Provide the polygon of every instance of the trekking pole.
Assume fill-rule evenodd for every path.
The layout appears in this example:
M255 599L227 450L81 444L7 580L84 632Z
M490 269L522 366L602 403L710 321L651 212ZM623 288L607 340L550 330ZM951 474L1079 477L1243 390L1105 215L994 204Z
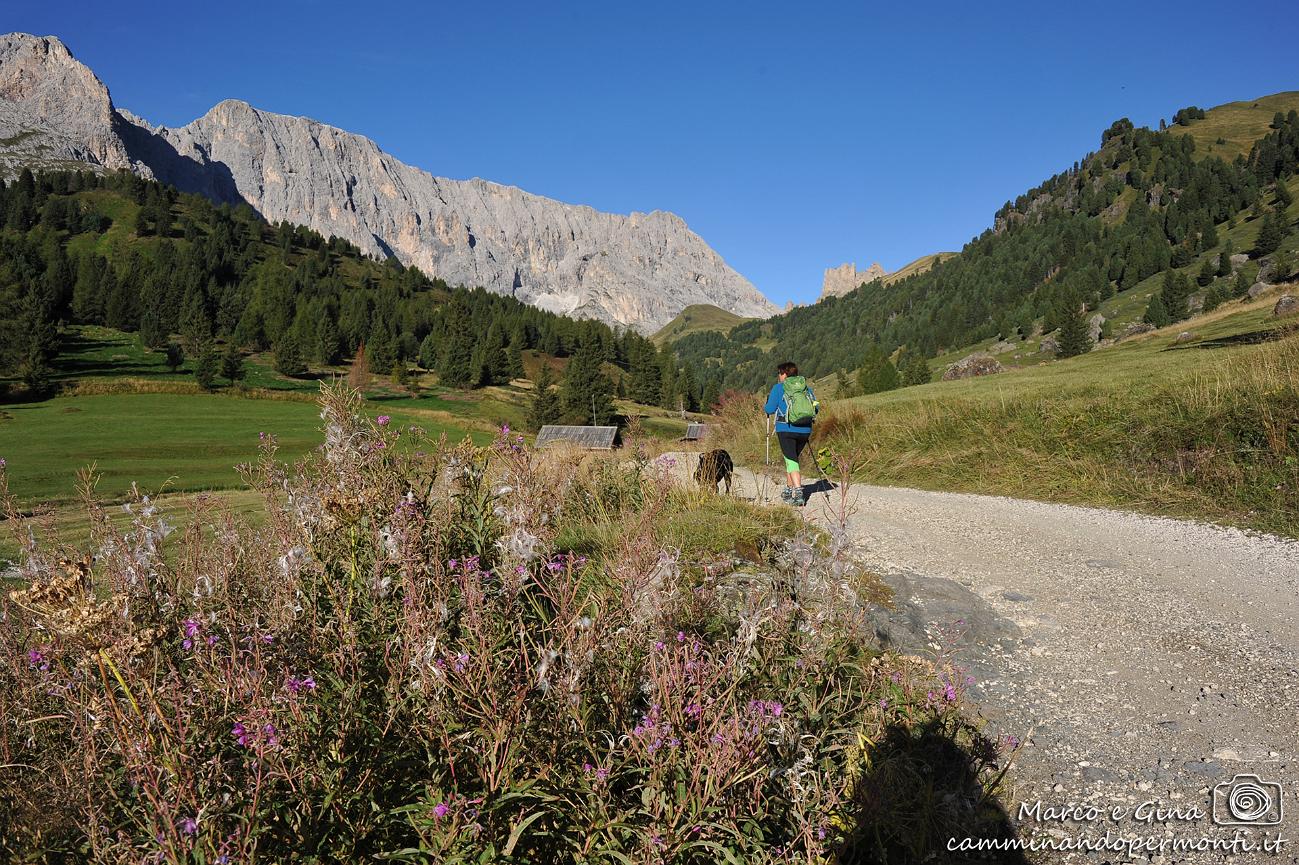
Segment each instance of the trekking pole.
M770 416L764 415L765 447L765 455L764 464L768 469L771 465L770 450L771 428L771 420Z

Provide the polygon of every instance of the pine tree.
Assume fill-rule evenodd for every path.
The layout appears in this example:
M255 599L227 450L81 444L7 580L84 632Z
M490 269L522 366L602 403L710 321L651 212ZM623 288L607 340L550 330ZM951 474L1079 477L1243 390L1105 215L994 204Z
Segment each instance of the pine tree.
M447 310L447 328L451 331L438 362L438 378L443 387L471 388L477 386L480 370L474 368L474 349L473 336L470 332L470 320L469 305L458 295Z
M1178 270L1168 270L1165 274L1160 294L1164 309L1170 322L1183 320L1189 315L1188 300L1191 293L1191 284L1189 278Z
M1166 307L1163 300L1162 294L1157 293L1152 296L1143 318L1145 322L1152 325L1157 328L1161 328L1167 326L1171 321Z
M1293 202L1293 196L1288 187L1284 179L1278 179L1276 183L1276 199L1279 214L1284 215Z
M221 359L220 370L221 376L227 379L231 386L245 378L246 372L244 358L237 345L232 341L228 345Z
M554 378L549 363L543 359L540 371L534 386L534 392L528 415L528 426L533 432L537 431L544 425L557 423L562 413L559 397L554 388Z
M896 389L901 385L897 370L884 352L877 346L872 346L868 351L858 374L858 386L861 394L871 394Z
M283 335L274 349L274 366L275 370L285 376L294 377L303 375L307 371L296 336L291 332Z
M181 345L176 342L168 342L166 346L165 363L171 373L175 374L179 368L183 365L185 358L185 354Z
M720 397L720 388L716 378L710 378L707 382L704 388L701 409L706 412L711 412L715 411Z
M932 379L932 373L926 359L917 352L908 351L905 363L900 370L903 386L912 386L929 383Z
M1245 297L1251 285L1242 267L1236 274L1232 282L1231 293L1233 297Z
M1206 287L1212 283L1217 274L1217 270L1212 257L1206 257L1203 261L1196 279L1197 284L1201 287Z
M1285 231L1281 221L1274 213L1268 213L1264 218L1254 249L1254 253L1256 257L1270 254L1279 248L1285 237Z
M606 425L614 422L613 385L602 369L602 353L598 343L588 341L583 343L569 360L561 389L561 405L564 419L570 423Z
M209 391L215 388L216 378L219 366L219 360L215 351L208 345L199 356L194 366L194 378L201 388Z
M1218 258L1216 273L1217 277L1227 277L1231 275L1232 267L1230 259L1233 253L1233 247L1230 237L1225 242L1223 249Z
M486 335L480 345L480 363L484 371L485 383L493 385L507 384L510 379L510 364L506 352L505 332L498 322L493 322L489 327Z
M1059 348L1056 354L1057 358L1067 358L1077 356L1091 351L1093 346L1084 310L1080 310L1067 317L1060 330L1059 337Z

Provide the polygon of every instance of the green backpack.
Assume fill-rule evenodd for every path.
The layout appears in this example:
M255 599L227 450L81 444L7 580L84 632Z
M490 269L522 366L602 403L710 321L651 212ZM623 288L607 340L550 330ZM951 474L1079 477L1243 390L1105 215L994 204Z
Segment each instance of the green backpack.
M784 380L785 422L791 425L810 427L816 413L816 409L809 393L805 376L790 376Z

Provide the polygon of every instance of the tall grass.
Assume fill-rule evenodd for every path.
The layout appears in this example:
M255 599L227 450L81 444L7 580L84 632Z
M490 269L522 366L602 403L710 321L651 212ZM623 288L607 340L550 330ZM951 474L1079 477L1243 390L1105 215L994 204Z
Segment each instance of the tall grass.
M1084 504L1127 507L1154 513L1199 517L1294 536L1299 535L1299 338L1293 337L1233 351L1233 355L1167 379L1115 387L1102 383L1021 397L983 392L976 396L895 400L875 406L854 402L836 406L817 424L816 445L859 455L858 477L879 483L1001 494ZM752 453L760 443L750 438L744 446Z
M7 522L22 550L0 613L0 853L6 861L185 862L621 862L652 863L897 861L934 855L951 835L1010 832L995 796L1008 756L966 716L964 675L945 662L881 656L872 651L859 571L845 546L767 523L773 542L748 560L715 554L739 532L663 529L675 514L726 523L705 497L681 499L662 467L644 459L537 456L506 431L489 447L426 440L384 418L365 420L355 394L329 389L322 400L325 446L295 467L279 463L271 435L245 475L266 500L266 518L251 523L198 500L182 531L143 494L128 504L129 524L109 519L86 477L82 495L94 529L81 547L24 520L6 493ZM560 540L573 527L617 526L585 555Z

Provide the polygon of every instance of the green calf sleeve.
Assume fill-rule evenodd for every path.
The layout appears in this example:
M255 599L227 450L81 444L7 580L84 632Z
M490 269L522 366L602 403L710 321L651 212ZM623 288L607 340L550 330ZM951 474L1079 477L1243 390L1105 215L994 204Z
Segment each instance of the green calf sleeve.
M784 460L786 471L789 473L795 473L800 471L800 466L798 461L793 459L785 458Z

